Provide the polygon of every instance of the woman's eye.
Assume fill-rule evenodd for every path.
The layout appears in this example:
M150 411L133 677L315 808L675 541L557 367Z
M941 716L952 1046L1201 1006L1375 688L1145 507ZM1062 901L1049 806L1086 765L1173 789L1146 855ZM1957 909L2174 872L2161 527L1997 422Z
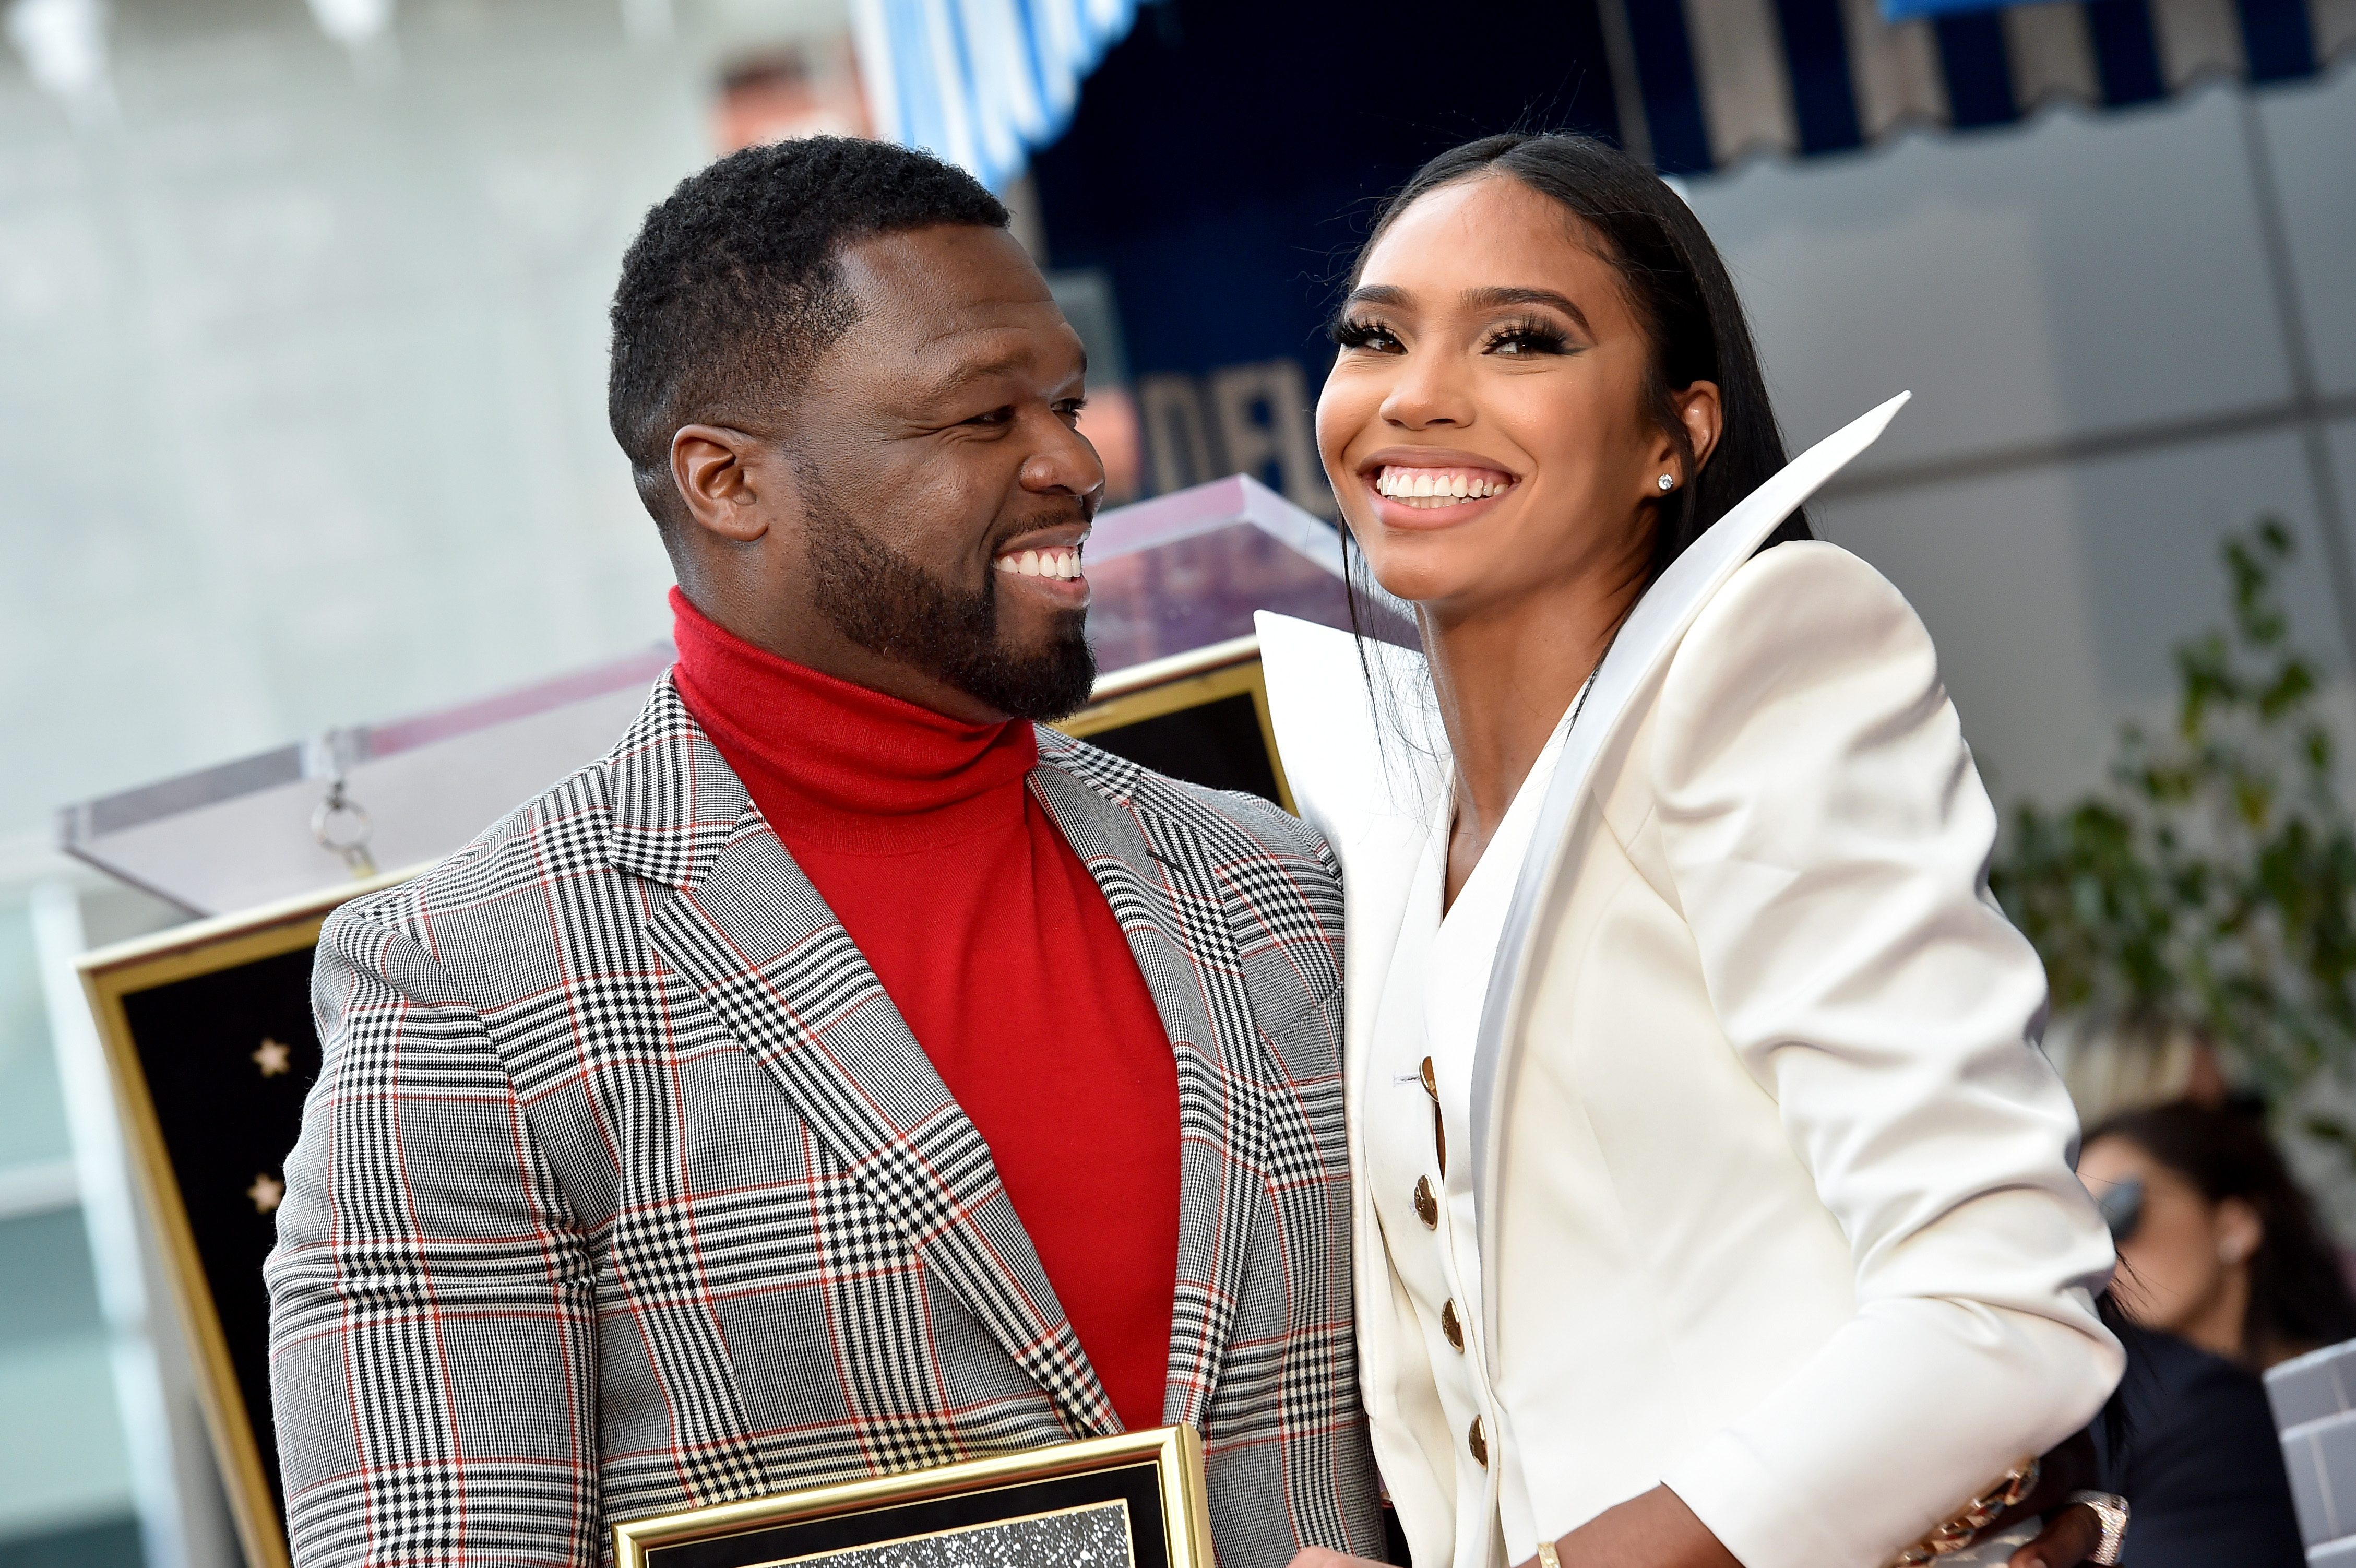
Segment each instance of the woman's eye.
M1331 332L1332 340L1340 348L1367 349L1378 352L1398 352L1401 347L1397 336L1380 323L1364 320L1345 320L1335 324Z
M1504 329L1493 336L1488 346L1488 352L1505 357L1526 357L1544 354L1560 354L1567 347L1566 336L1554 328L1532 325Z

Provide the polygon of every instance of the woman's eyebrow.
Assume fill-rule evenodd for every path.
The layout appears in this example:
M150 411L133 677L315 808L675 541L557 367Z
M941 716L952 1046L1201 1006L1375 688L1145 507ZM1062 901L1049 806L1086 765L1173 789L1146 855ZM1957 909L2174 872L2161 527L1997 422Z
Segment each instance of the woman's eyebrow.
M1490 309L1516 306L1540 305L1552 307L1569 317L1582 330L1591 335L1592 329L1582 310L1569 297L1553 290L1522 286L1492 286L1467 290L1462 295L1467 306L1475 309Z
M1352 291L1344 301L1345 306L1365 304L1399 307L1408 304L1409 295L1405 289L1393 285L1365 285Z

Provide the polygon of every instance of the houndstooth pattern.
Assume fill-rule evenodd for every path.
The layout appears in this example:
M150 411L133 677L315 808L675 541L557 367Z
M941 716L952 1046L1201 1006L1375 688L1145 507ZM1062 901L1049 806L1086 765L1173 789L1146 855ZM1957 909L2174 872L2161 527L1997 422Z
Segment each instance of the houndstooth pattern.
M270 1263L274 1399L296 1564L596 1564L610 1552L610 1522L1119 1431L1119 1424L1003 1191L989 1155L858 951L665 681L616 750L525 806L429 875L339 909L321 936L314 986L326 1065L307 1103ZM1215 1543L1226 1568L1279 1568L1303 1544L1376 1553L1376 1488L1355 1383L1341 1074L1341 897L1333 859L1311 831L1261 801L1183 786L1046 730L1030 785L1105 891L1170 1033L1180 1078L1182 1208L1166 1418L1204 1431Z

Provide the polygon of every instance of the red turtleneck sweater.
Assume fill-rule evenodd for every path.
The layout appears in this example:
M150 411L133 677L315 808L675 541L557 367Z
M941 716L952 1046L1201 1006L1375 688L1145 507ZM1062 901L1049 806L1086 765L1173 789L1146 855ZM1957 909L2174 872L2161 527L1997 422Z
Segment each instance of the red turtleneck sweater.
M1037 754L1030 724L969 725L796 664L750 645L712 623L674 588L677 689L771 826L860 949L955 1098L979 1129L1060 1303L1126 1427L1160 1425L1171 1340L1179 1207L1179 1091L1171 1044L1129 945L1099 887L1024 782Z

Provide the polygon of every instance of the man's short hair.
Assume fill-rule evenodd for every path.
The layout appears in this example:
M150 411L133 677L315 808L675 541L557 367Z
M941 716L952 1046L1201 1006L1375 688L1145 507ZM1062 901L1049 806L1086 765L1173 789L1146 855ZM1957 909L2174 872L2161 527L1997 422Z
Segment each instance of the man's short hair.
M702 423L762 428L794 402L817 359L858 320L858 306L843 284L836 257L843 247L875 235L945 224L1005 227L1007 209L969 173L924 153L884 142L822 136L744 149L686 178L652 210L625 257L613 306L608 412L611 429L630 459L641 499L666 532L684 513L669 469L670 437L684 424Z

